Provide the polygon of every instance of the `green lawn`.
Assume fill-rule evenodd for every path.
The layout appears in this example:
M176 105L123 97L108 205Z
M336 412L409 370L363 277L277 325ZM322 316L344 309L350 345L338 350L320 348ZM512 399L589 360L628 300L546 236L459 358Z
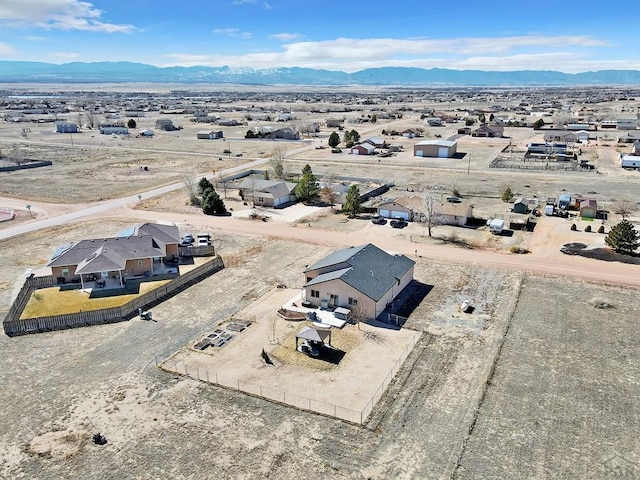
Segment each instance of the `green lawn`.
M141 282L125 289L95 291L91 294L84 292L79 288L71 289L56 287L34 290L20 318L22 319L73 313L81 311L92 311L107 308L121 306L133 300L137 297L161 286L171 281L166 279L157 281Z

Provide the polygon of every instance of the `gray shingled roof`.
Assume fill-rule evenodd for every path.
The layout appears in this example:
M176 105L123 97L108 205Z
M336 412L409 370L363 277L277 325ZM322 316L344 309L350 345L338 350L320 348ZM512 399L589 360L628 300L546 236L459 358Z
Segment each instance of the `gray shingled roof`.
M142 259L154 257L161 257L165 255L163 251L154 241L150 235L109 238L101 239L83 240L75 244L70 248L61 252L58 256L51 259L47 266L51 267L60 266L83 265L83 271L77 273L93 273L106 270L92 268L88 269L89 263L95 266L102 265L120 265L124 266L120 260Z
M404 255L391 255L372 244L368 244L358 247L352 247L336 251L318 262L306 270L307 271L325 268L335 265L337 269L320 275L309 282L304 287L336 279L339 279L375 301L379 300L414 266L415 262Z
M174 225L144 223L136 228L136 234L141 236L144 235L148 235L152 236L162 250L166 253L166 245L174 243L176 244L180 243L180 236L178 227Z

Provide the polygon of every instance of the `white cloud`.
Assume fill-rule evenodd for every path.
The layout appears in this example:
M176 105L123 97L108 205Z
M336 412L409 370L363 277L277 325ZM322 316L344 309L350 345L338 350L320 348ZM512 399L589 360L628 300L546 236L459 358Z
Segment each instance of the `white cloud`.
M282 32L284 33L273 34L268 37L282 42L290 42L297 39L301 38L301 35L296 33L286 33Z
M12 56L17 54L17 51L10 45L4 42L0 42L0 56Z
M133 31L135 26L127 24L115 24L102 21L103 11L95 7L92 3L76 0L31 0L27 1L21 0L2 0L0 7L0 22L11 25L33 25L45 29L78 30L112 33L125 33Z
M252 38L252 34L248 32L243 32L236 28L224 28L220 29L216 29L212 30L213 33L222 35L226 35L231 37L244 39L248 39Z
M590 36L543 36L529 35L497 38L407 39L374 38L366 39L342 38L316 42L291 42L283 44L279 51L259 51L237 55L233 54L223 55L217 54L193 56L189 54L175 53L167 56L179 65L199 65L265 68L277 66L319 68L352 72L367 68L394 66L433 68L500 70L533 69L557 70L567 72L583 71L588 64L591 69L609 68L610 61L597 62L594 58L593 50L607 46L605 42ZM222 29L216 32L234 36L240 32L236 29ZM291 34L283 33L270 36L284 41ZM637 68L629 63L620 62L619 68Z
M231 3L234 5L257 5L261 2L265 9L270 10L271 6L268 2L264 1L260 2L257 0L235 0Z
M53 52L49 54L50 57L63 60L70 60L78 58L80 55L79 53L69 52Z

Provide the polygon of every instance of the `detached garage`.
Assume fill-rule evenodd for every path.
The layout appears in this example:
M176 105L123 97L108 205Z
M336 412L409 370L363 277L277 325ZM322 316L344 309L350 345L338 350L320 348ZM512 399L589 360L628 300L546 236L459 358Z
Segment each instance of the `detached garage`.
M452 158L457 152L457 142L448 140L425 140L414 144L414 156L421 157L444 158Z

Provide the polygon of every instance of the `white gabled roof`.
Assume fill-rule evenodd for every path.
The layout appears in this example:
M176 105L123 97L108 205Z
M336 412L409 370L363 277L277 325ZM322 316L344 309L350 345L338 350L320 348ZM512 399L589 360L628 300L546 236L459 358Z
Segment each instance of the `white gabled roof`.
M433 145L441 147L447 147L449 148L454 146L457 142L454 140L455 141L445 140L424 140L415 144L415 146L422 146Z

